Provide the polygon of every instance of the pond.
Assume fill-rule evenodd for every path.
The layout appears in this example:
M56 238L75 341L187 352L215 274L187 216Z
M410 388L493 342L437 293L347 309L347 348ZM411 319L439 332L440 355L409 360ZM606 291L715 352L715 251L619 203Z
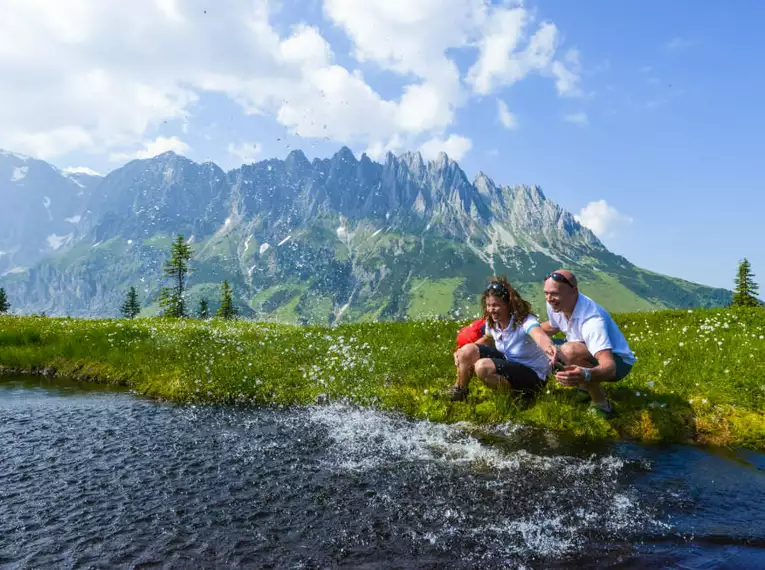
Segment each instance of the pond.
M683 446L641 446L627 443L582 447L508 424L479 435L467 426L438 425L375 411L336 405L288 409L182 406L145 400L127 391L48 379L0 378L0 568L172 567L317 568L643 568L648 566L694 568L765 567L765 455L746 451L712 450Z

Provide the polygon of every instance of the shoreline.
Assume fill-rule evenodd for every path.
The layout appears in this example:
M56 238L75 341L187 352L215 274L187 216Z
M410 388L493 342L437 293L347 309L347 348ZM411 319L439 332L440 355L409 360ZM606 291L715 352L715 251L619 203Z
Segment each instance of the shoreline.
M765 450L765 357L765 310L707 310L614 314L639 359L632 373L622 381L605 385L618 413L612 421L589 415L587 405L575 404L572 391L561 387L553 380L526 406L509 395L488 390L475 378L466 402L451 402L444 396L455 380L452 353L456 332L465 323L443 320L354 324L328 327L216 320L202 321L155 318L86 320L33 317L0 317L0 375L37 376L128 387L149 398L172 402L265 405L306 405L342 401L349 404L400 412L412 418L444 423L467 421L481 426L509 422L545 429L575 440L697 444Z

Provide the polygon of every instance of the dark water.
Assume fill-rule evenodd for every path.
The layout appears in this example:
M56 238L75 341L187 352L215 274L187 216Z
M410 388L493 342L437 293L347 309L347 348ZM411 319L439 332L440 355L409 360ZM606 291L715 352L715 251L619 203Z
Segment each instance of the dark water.
M765 456L746 452L715 453L688 447L608 446L595 451L566 448L550 438L531 438L525 430L506 425L488 437L469 435L463 427L414 422L381 413L336 406L291 410L243 410L173 406L145 401L125 392L107 392L42 380L0 380L0 568L564 568L761 568L765 567Z

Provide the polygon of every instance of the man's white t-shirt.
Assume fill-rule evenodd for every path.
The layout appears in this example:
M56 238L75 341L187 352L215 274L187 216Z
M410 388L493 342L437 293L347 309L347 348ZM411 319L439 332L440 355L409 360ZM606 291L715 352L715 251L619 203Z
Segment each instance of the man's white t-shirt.
M548 302L547 311L550 325L565 333L567 341L584 342L589 352L593 355L602 350L609 349L615 354L620 356L625 363L632 364L637 360L630 348L623 334L608 312L593 300L580 292L574 311L568 320L562 312L555 313Z
M496 349L502 352L508 360L519 363L531 369L542 379L546 378L550 370L550 360L529 335L530 330L535 326L539 326L538 319L530 314L519 327L515 328L512 318L507 328L502 329L487 326L486 330L494 339Z

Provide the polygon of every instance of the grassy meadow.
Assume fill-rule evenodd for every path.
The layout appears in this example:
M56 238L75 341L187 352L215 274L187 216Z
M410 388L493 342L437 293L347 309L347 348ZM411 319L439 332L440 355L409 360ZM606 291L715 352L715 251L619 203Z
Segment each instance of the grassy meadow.
M710 309L617 314L616 318L639 359L629 377L606 388L617 409L618 417L608 421L589 413L587 405L574 403L572 392L549 379L547 387L531 404L486 389L474 378L468 401L453 403L445 396L455 377L452 354L455 335L464 322L436 320L401 323L367 323L328 327L308 327L247 321L143 319L129 320L90 320L0 316L0 367L6 371L43 372L98 382L129 385L141 394L181 402L210 402L250 405L299 405L337 401L403 412L411 416L438 422L519 423L549 429L561 435L596 440L621 438L647 442L687 442L765 449L765 311L761 309Z

